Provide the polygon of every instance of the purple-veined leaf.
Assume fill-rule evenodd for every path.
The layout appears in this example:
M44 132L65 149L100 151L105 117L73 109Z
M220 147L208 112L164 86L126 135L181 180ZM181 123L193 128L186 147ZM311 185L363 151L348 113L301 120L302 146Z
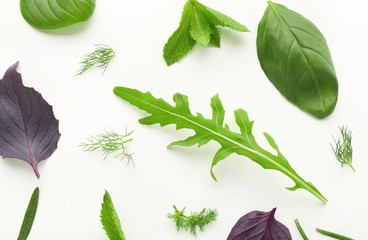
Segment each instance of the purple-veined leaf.
M0 83L0 155L5 158L16 158L25 161L31 165L37 177L40 177L37 167L39 162L48 158L56 149L60 134L58 128L59 122L55 117L51 106L42 98L41 94L36 91L32 88L25 87L22 82L22 77L16 70L18 62L8 69Z
M239 219L232 229L227 239L228 240L290 240L292 239L288 228L274 218L276 207L269 212L253 211L245 215Z

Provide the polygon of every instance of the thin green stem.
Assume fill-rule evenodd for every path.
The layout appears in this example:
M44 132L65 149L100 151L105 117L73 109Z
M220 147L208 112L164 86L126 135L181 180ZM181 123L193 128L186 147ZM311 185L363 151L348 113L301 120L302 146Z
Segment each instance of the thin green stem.
M309 240L301 226L298 220L299 219L295 219L294 221L298 229L298 230L303 238L305 240Z
M317 228L316 227L316 231L324 235L335 238L335 239L346 240L353 240L355 239L338 234L324 230Z

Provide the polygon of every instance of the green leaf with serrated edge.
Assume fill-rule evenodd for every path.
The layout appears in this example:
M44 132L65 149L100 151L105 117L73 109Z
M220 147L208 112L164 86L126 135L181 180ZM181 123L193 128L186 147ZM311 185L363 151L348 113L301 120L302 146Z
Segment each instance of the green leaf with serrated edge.
M92 15L94 11L95 7L95 0L28 0L20 0L20 6L21 12L25 20L31 25L37 28L44 29L55 29L64 27L80 22L87 21Z
M265 150L258 145L252 133L253 121L249 121L247 113L242 108L235 111L236 122L240 129L241 133L237 133L230 130L227 125L223 126L224 115L224 111L220 100L217 95L212 98L211 103L213 114L211 119L204 118L201 114L193 115L190 111L189 104L187 96L180 94L174 94L175 107L171 105L162 99L153 97L150 92L143 93L137 90L123 87L114 87L115 94L135 106L149 113L150 115L139 120L140 123L145 125L160 124L160 126L165 126L171 124L175 124L177 130L186 128L194 130L195 134L185 140L175 142L170 145L177 145L190 146L196 144L204 144L211 140L217 141L221 146L221 151L213 162L213 166L227 155L234 153L245 156L256 162L266 169L272 169L280 171L289 177L294 181L295 185L292 190L301 188L306 190L314 195L324 203L328 200L311 184L302 179L291 167L283 156L278 152L277 156ZM268 137L271 144L275 148L276 144Z
M163 55L167 65L169 66L183 58L194 46L196 42L192 38L189 33L191 25L191 18L193 13L191 9L192 9L192 5L189 1L185 4L184 8L179 26L179 27L170 37L165 45L163 52Z
M105 190L105 192L101 210L101 222L106 233L110 240L125 240L125 237L121 227L121 224L118 216L115 210L110 194Z
M39 189L37 186L33 192L28 205L23 221L17 240L26 240L32 228L32 227L35 217L37 210L39 198Z
M169 39L164 48L163 56L168 66L169 66L183 58L193 47L196 42L205 46L210 44L216 47L220 47L220 35L215 25L227 27L237 31L246 32L250 31L245 26L235 21L227 16L204 5L195 0L188 0L185 5L179 27Z
M190 34L193 39L198 43L203 45L206 46L210 43L211 35L212 31L210 22L197 6L194 4L192 4L193 18L192 16L191 23Z
M249 32L249 29L245 26L244 25L237 22L231 18L224 14L211 8L204 5L196 1L197 5L202 9L203 9L203 13L206 14L207 18L215 25L221 26L223 27L227 27L233 30L241 32Z
M211 26L212 31L211 35L211 39L209 43L211 45L215 47L221 48L220 47L220 42L221 38L220 37L220 33L216 26L214 25Z

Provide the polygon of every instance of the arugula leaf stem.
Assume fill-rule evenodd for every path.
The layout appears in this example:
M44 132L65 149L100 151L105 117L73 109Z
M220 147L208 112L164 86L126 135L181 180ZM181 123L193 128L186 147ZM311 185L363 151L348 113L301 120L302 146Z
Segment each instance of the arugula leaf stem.
M346 240L353 240L355 239L338 234L324 230L317 228L316 227L316 231L324 235L335 238L335 239Z

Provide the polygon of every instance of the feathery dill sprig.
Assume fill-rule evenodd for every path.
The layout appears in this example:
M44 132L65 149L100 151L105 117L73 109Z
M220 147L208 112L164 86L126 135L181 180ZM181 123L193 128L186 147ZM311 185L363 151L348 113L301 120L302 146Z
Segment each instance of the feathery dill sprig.
M347 126L342 125L344 126L339 127L341 135L337 140L333 137L334 141L334 146L330 143L331 146L337 159L341 164L341 166L345 165L345 164L350 166L351 167L353 171L355 171L354 167L352 165L352 158L353 150L351 142L352 140L352 131L347 129Z
M115 53L112 48L106 45L101 44L97 44L94 46L98 47L91 53L85 54L84 60L80 63L81 67L80 68L77 72L75 76L81 75L82 74L94 66L98 68L103 69L103 75L106 70L109 64L113 57L115 57Z
M123 160L125 157L128 161L127 166L131 161L134 167L134 162L132 157L133 153L130 153L128 147L127 149L126 144L134 139L129 136L133 133L133 131L129 132L125 129L125 134L121 135L113 131L105 131L105 133L96 135L97 136L91 136L86 140L87 142L80 144L84 151L88 152L92 152L97 150L102 151L105 159L113 152L117 152L119 153L113 157L119 157Z
M184 214L185 208L185 206L182 211L179 211L175 205L173 207L175 211L174 215L170 213L166 216L174 221L173 222L176 224L177 231L182 230L188 231L196 237L197 237L198 232L197 234L198 229L198 227L200 231L204 231L204 227L208 224L216 220L218 215L218 213L216 209L211 209L203 208L201 212L191 212L191 216L187 216Z

